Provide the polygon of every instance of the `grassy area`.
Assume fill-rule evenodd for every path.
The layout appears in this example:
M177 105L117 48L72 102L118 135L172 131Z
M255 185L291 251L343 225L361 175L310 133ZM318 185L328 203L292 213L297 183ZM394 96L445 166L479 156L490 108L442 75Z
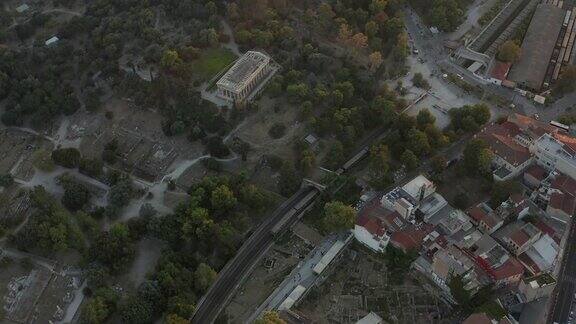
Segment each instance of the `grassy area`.
M213 49L208 49L204 51L200 54L200 58L194 62L193 67L193 73L200 79L204 81L210 80L214 76L228 66L237 58L235 54L230 51L230 50L222 48L217 48Z
M484 13L478 21L481 26L483 26L490 22L494 18L498 15L498 14L503 8L508 1L506 0L499 0L485 13Z

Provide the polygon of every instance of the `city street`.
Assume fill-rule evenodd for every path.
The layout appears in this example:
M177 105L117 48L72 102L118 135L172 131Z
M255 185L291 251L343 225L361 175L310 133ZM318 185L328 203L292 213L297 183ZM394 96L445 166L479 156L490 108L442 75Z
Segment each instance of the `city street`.
M576 243L576 222L573 222L570 229L567 240L564 255L562 261L561 269L558 275L556 290L556 295L551 308L550 317L550 321L554 323L568 323L574 321L574 316L572 312L576 298Z
M481 77L456 64L450 57L448 49L444 47L444 42L450 39L450 34L443 33L433 34L424 24L416 13L407 7L405 17L405 23L410 38L413 42L415 48L419 51L418 55L428 67L429 70L434 71L437 76L439 71L443 71L456 75L460 75L464 81L472 85L481 87L485 92L484 97L489 96L496 96L515 105L514 110L507 107L499 107L495 105L490 105L492 110L496 110L502 114L508 114L512 112L517 112L529 116L538 114L543 121L550 121L555 120L561 115L573 108L576 108L576 93L569 94L559 99L555 102L544 105L536 104L533 100L523 96L514 90L495 85L488 82ZM470 94L465 94L463 90L462 95L473 96Z

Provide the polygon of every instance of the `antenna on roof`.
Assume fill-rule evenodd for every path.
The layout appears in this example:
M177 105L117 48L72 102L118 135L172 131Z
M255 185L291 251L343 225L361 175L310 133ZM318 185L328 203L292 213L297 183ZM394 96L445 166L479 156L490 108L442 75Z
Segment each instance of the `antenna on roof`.
M426 188L427 187L423 184L420 188L419 197L419 201L422 201L424 199Z

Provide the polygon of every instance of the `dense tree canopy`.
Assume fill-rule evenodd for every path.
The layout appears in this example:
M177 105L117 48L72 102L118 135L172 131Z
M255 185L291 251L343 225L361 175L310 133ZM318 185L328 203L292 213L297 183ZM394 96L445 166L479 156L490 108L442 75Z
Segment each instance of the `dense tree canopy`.
M486 143L478 139L474 139L469 142L466 146L464 150L463 157L463 165L467 172L471 175L479 175L486 176L491 174L491 166L493 154L489 149Z
M520 46L515 42L511 40L509 40L504 43L500 48L498 53L497 58L501 61L509 63L514 63L518 61L520 57L521 51Z
M340 231L352 228L355 222L356 216L356 211L350 206L345 205L344 203L338 201L334 201L325 204L324 209L324 226L327 232L331 232Z
M65 250L69 248L74 248L80 250L84 249L83 235L77 227L72 221L71 216L68 211L64 208L40 185L30 191L30 196L34 209L26 225L11 238L18 248L24 251L30 251L39 250L44 254Z
M451 120L451 127L454 131L459 132L475 132L479 131L481 127L490 120L491 114L489 109L486 105L482 104L478 104L473 106L464 106L460 108L456 109L451 109L449 113Z

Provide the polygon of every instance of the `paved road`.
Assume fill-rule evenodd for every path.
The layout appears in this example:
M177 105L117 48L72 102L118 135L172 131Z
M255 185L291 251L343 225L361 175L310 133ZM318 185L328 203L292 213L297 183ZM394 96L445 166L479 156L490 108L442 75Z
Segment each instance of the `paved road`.
M568 238L565 245L565 251L563 256L561 269L558 277L555 300L552 306L549 321L563 324L568 323L571 310L573 305L574 297L576 290L576 222L573 222L571 226Z
M202 324L215 322L214 321L225 306L243 279L251 270L265 253L268 248L273 244L273 236L270 231L274 225L278 223L282 218L289 211L308 194L317 190L311 187L304 187L283 204L269 217L262 223L244 244L234 257L219 274L217 280L201 300L192 319L192 323L198 323ZM293 215L293 222L301 212Z
M466 69L455 64L449 57L449 53L444 47L444 41L450 36L446 34L439 34L433 35L423 23L418 15L413 12L414 11L407 7L404 21L411 38L420 52L419 56L423 58L428 62L435 62L430 64L453 74L459 74L470 84L479 86L485 90L485 95L493 95L507 100L515 104L516 107L514 111L528 115L539 114L541 120L546 121L556 120L559 116L572 109L576 109L576 92L568 94L554 102L545 106L537 104L532 100L522 96L511 89L506 88L487 83ZM504 113L508 113L513 112L507 107L503 108L497 107Z

